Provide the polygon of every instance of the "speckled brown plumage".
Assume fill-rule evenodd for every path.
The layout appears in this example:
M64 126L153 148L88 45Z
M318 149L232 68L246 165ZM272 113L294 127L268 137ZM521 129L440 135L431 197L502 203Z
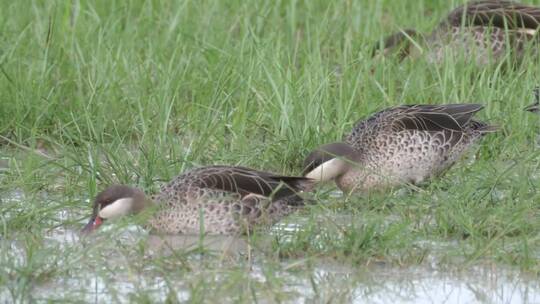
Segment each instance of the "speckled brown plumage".
M162 187L159 193L151 196L150 201L157 204L157 209L153 216L148 223L149 227L158 232L174 234L197 234L201 232L209 234L235 234L244 232L256 226L271 224L303 206L303 200L297 193L311 186L311 181L303 177L283 176L242 167L220 166L210 166L192 170L178 176ZM99 210L104 208L125 197L131 197L130 192L137 193L141 191L125 186L113 186L99 194L96 199L93 216L86 230L93 230L94 220L99 217Z
M480 139L485 133L495 131L495 127L473 119L472 116L481 109L482 105L472 104L449 104L440 106L428 105L416 105L398 106L381 111L364 120L359 121L350 133L344 137L344 143L335 143L313 152L306 160L305 165L307 169L305 173L334 157L339 156L346 158L350 163L335 179L338 186L345 191L367 191L407 183L419 183L433 176L439 175L463 155L465 151Z
M475 62L482 65L491 62L497 62L508 56L517 60L521 59L530 42L534 52L538 52L540 17L540 8L509 1L484 0L469 2L451 11L429 35L423 35L411 29L404 30L389 36L384 40L382 47L386 54L396 50L401 58L409 56L419 57L423 52L411 42L411 38L424 50L428 61L435 63L442 62L447 56L462 56L461 58ZM377 45L376 50L381 48Z

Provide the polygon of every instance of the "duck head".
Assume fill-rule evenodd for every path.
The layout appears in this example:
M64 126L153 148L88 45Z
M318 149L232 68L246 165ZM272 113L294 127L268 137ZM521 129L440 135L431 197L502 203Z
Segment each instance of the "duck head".
M384 38L382 42L377 44L372 50L372 57L390 56L395 55L401 61L410 55L416 55L419 51L419 47L417 42L415 42L415 39L421 36L416 30L412 29L403 29Z
M351 146L345 143L338 142L324 145L317 148L308 155L304 161L304 168L303 175L308 178L318 181L323 181L334 180L347 172L356 162L356 156L358 152L354 150Z
M95 199L93 205L93 212L89 222L82 230L83 233L90 233L99 227L105 220L112 219L139 212L145 207L145 194L139 189L123 185L113 185L98 194Z

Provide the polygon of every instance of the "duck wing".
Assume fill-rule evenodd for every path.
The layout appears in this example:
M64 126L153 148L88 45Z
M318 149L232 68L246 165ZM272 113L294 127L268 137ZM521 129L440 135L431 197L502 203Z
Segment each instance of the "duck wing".
M501 28L516 29L522 28L531 29L538 29L540 26L540 7L521 4L513 1L499 0L484 0L480 1L472 1L458 7L449 13L447 17L440 25L460 26L464 25L471 26L493 26Z
M484 107L479 104L447 104L445 105L409 105L397 107L381 112L383 119L388 121L386 125L390 125L393 131L408 130L435 131L448 130L462 132L464 127L468 124L476 112Z
M238 166L212 166L199 169L197 181L197 185L202 188L206 188L217 189L229 192L239 193L243 197L253 194L271 198L277 200L289 196L294 195L298 192L307 188L312 184L312 180L304 177L278 175L271 173Z

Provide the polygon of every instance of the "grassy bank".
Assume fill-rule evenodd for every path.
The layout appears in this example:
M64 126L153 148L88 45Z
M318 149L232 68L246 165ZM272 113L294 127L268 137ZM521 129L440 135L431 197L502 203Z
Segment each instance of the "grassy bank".
M521 109L532 101L532 89L539 84L540 57L528 57L522 65L510 70L497 66L475 67L448 62L440 66L427 65L424 60L398 62L394 59L371 59L371 47L383 36L400 28L412 27L428 32L457 1L365 1L180 1L175 3L152 1L2 1L0 7L3 13L0 52L0 271L1 298L12 300L60 299L72 301L87 293L90 280L86 274L105 282L108 299L124 300L121 281L132 282L129 298L141 302L152 299L153 287L173 301L179 296L174 290L185 289L193 301L227 297L246 302L261 298L276 302L295 298L286 275L306 277L316 292L318 281L301 272L315 264L330 261L355 269L381 262L399 266L421 265L434 256L440 266L466 268L481 264L508 265L537 276L540 271L540 157L536 139L540 129L539 119ZM285 221L300 224L301 231L290 234L275 228L270 238L261 232L247 239L255 249L252 258L200 255L200 250L176 250L172 256L148 255L144 234L134 238L115 231L104 232L103 242L80 243L75 235L90 212L89 200L109 183L128 183L151 191L181 172L198 165L235 164L290 174L299 174L303 157L314 146L340 139L359 118L394 104L437 103L476 102L486 105L479 117L501 126L503 131L486 137L479 148L440 179L418 190L400 189L388 193L348 198L334 195L330 186L316 194L319 203ZM254 263L263 282L249 275ZM67 293L51 295L45 291L61 287ZM133 277L147 278L151 283L142 283Z

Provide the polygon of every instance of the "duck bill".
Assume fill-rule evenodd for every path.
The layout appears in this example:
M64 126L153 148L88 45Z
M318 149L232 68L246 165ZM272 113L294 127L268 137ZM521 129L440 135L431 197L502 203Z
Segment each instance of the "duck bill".
M88 234L92 232L100 226L103 222L103 220L98 216L96 217L90 219L90 220L85 226L82 230L81 233L86 234Z
M536 113L540 111L540 104L536 103L533 104L528 106L523 109L526 111L532 112Z

